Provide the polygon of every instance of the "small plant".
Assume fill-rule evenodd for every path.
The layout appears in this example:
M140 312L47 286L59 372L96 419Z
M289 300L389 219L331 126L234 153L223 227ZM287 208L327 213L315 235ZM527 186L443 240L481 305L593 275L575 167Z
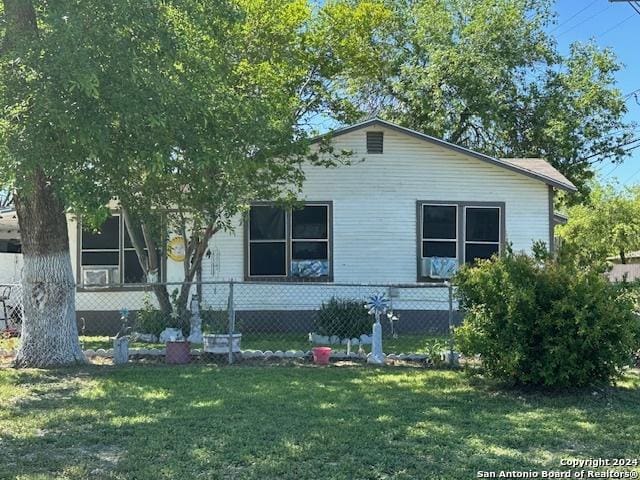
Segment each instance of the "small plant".
M202 319L202 331L211 334L216 334L227 333L228 328L228 312L225 310L218 310L204 306L200 312Z
M362 301L350 299L340 299L333 297L327 302L322 304L315 321L315 332L324 336L336 336L341 339L346 339L359 338L361 335L371 333L372 321L370 316L364 307Z
M449 345L445 341L438 339L434 339L426 342L425 347L425 352L431 365L436 368L440 368L444 367L447 363L442 355L444 351L449 350Z
M168 316L160 310L154 307L149 296L145 295L142 308L137 311L134 323L134 328L136 331L150 334L158 335L166 328L170 326Z

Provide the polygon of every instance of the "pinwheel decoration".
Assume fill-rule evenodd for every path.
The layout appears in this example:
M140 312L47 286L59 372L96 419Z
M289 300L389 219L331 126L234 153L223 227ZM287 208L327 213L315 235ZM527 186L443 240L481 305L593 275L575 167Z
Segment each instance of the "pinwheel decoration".
M365 306L368 310L368 313L377 317L381 314L383 314L389 309L390 305L389 300L382 294L376 294L371 296Z

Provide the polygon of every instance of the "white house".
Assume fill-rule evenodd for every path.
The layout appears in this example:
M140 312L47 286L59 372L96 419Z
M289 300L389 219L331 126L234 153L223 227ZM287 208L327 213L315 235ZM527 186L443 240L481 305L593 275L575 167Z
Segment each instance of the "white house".
M304 205L300 209L282 210L265 201L252 206L247 219L238 219L235 232L215 234L203 266L203 281L265 282L252 287L251 294L238 299L237 310L290 312L315 310L323 300L348 289L344 284L416 284L441 280L458 264L489 257L510 243L515 250L530 251L534 241L542 240L552 248L554 223L553 198L557 190L574 191L576 186L542 159L498 159L478 153L380 119L372 119L329 133L336 149L353 151L351 165L332 168L309 166L300 199ZM129 242L120 216L116 214L103 227L101 235L82 233L74 218L69 219L70 246L78 284L78 309L86 316L93 310L116 311L123 306L122 285L144 281L133 248ZM181 280L182 264L167 258L162 278L169 282ZM108 279L109 286L88 286L84 280L96 277L96 270L99 278ZM215 287L216 304L226 302L227 289ZM139 308L138 301L128 291L127 308ZM395 308L403 309L403 296L397 293ZM404 309L412 310L411 302L406 295ZM441 303L447 299L434 290Z

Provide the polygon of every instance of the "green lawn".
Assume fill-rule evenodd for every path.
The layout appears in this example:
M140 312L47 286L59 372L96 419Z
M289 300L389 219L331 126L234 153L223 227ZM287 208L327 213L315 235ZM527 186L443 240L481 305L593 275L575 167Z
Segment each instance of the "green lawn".
M637 458L640 453L640 374L632 373L616 388L549 394L500 391L461 372L402 368L283 366L252 366L222 367L197 365L178 367L132 365L124 368L96 367L60 371L0 370L0 478L35 479L59 478L166 479L216 478L297 479L472 479L478 470L558 469L561 458Z

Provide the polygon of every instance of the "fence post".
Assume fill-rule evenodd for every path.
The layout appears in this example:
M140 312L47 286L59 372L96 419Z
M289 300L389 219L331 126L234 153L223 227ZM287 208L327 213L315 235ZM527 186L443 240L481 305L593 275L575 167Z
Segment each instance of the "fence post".
M454 349L453 340L453 301L452 284L449 282L447 282L448 288L448 315L449 337L449 364L452 368L454 365L454 354L453 347Z
M233 335L235 331L235 319L234 296L234 283L232 280L229 285L228 310L228 363L232 364L234 360L233 357Z

